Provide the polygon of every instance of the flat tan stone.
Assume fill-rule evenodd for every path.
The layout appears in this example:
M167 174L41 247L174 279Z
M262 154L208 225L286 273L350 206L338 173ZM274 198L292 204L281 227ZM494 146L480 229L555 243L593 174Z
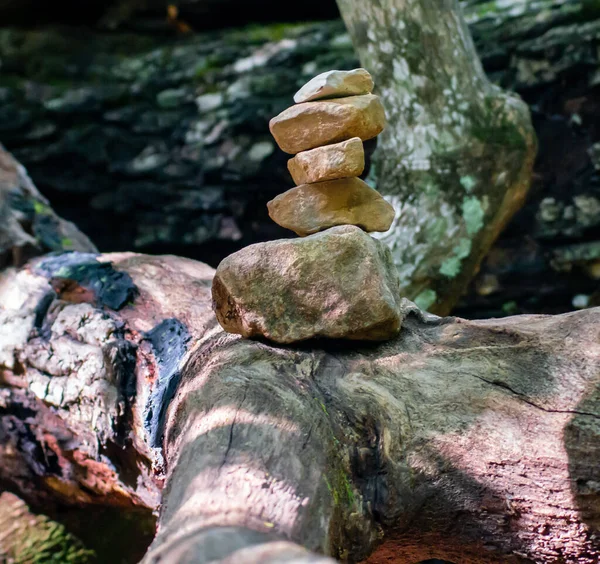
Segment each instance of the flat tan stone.
M270 217L278 224L293 231L300 236L306 236L338 225L354 225L368 232L377 231L387 231L391 226L395 213L393 207L376 191L359 178L345 178L311 184L304 184L279 195L267 204Z
M378 96L368 94L366 95L303 103L292 106L270 120L270 130L280 148L287 153L293 154L357 137L365 141L376 136L383 130L386 121L384 109Z
M336 179L360 176L364 170L365 160L363 144L360 138L356 137L339 143L320 147L299 153L287 163L288 169L294 181L298 185Z
M373 90L374 85L373 80L369 72L362 68L358 68L350 71L333 70L322 73L312 79L301 88L294 96L294 102L299 103L328 98L336 98L357 95L370 94Z

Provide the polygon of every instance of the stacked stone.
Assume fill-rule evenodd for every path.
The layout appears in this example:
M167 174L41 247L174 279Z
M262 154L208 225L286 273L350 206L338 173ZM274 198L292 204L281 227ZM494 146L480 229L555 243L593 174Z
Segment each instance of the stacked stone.
M365 68L349 71L330 71L313 78L294 95L295 104L270 121L270 130L282 151L297 155L288 161L288 168L297 187L280 195L268 203L269 216L277 223L301 236L309 235L337 225L355 225L368 232L388 230L394 218L394 209L379 194L358 177L363 173L365 165L363 141L376 137L385 127L385 113L379 98L372 94L373 80Z
M379 135L385 124L385 114L379 98L371 94L374 82L364 68L348 72L332 71L318 76L306 84L294 97L296 104L271 120L270 129L282 150L295 155L287 165L297 186L268 203L269 214L277 223L295 232L302 237L254 244L229 256L218 266L212 285L213 307L218 321L226 331L248 337L263 337L279 343L291 343L312 338L371 340L385 340L398 335L403 318L399 279L389 250L384 244L368 235L369 231L386 231L394 219L394 210L379 194L359 178L364 169L364 151L362 141Z

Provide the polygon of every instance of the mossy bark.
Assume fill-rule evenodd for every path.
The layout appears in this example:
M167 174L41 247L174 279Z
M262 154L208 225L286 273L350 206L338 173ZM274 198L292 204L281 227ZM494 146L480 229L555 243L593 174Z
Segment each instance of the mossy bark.
M85 548L81 541L68 532L63 525L45 517L32 513L24 502L14 495L4 491L0 496L0 562L15 564L45 564L51 562L70 564L86 564L95 561L95 553Z
M536 148L535 138L527 107L517 96L504 92L486 79L457 0L385 0L367 3L351 0L337 1L362 63L373 75L387 112L389 124L380 137L375 158L374 177L377 187L396 208L397 216L392 228L382 237L391 247L406 295L422 307L438 313L448 313L466 287L495 238L524 200L529 184Z
M48 201L41 195L30 179L23 167L0 145L0 268L7 265L19 266L33 256L53 251L77 250L93 252L97 250L89 239L72 224L59 217L50 206Z

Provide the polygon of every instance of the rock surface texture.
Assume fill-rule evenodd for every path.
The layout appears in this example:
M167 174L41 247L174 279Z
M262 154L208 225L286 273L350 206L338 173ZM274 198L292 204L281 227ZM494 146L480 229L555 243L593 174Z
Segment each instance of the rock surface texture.
M385 123L385 113L379 97L369 94L360 96L356 96L302 103L290 107L270 121L270 129L278 145L284 152L292 154L356 137L366 140L374 138L383 130Z
M385 128L385 112L379 98L369 93L375 84L366 69L359 68L351 71L330 71L319 75L306 83L293 97L297 104L283 111L270 121L270 129L281 149L286 152L298 152L296 156L288 161L288 168L297 187L278 196L267 204L269 215L278 225L292 230L301 237L338 225L356 225L367 231L387 231L393 223L395 214L393 207L357 176L363 173L365 164L363 140L371 139Z
M296 185L318 182L343 178L360 176L363 172L365 167L365 158L363 145L359 136L349 140L299 153L293 158L288 161L288 169Z
M355 69L350 71L340 71L336 70L323 73L312 79L298 91L294 97L295 103L301 103L320 99L367 94L372 92L374 86L372 76L364 69Z
M269 215L276 223L293 231L305 239L259 243L241 250L222 261L217 270L212 287L213 307L221 326L227 331L249 337L265 337L278 343L291 343L312 338L326 338L382 341L398 335L401 324L400 290L399 279L388 248L364 232L388 230L394 219L394 209L381 195L358 177L364 170L364 150L361 139L371 138L384 128L385 114L379 98L368 93L374 86L369 74L364 68L348 72L333 71L317 76L300 89L294 98L298 103L271 120L270 129L279 145L285 152L301 152L287 163L293 178L300 185L278 196L268 203ZM303 102L333 95L340 98ZM315 145L335 142L339 143L316 148Z
M399 332L401 321L399 284L397 274L387 247L355 226L340 226L306 238L280 240L252 245L229 256L219 265L213 283L213 300L218 321L226 331L249 337L265 337L278 343L290 343L317 337L381 341L394 337Z
M344 178L335 180L300 185L285 192L268 203L269 215L276 223L293 231L298 235L305 236L338 225L355 225L369 232L383 232L390 228L394 218L394 209L379 193L359 178Z

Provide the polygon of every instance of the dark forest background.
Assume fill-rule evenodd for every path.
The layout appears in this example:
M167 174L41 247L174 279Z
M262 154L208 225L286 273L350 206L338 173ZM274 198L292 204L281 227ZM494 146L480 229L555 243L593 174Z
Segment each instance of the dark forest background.
M0 0L0 140L27 169L35 183L60 215L75 222L104 251L128 250L149 253L171 253L192 257L216 266L223 257L249 243L292 235L268 220L265 203L293 185L285 167L287 156L277 149L268 131L268 120L290 104L293 93L307 80L323 70L356 68L358 62L333 0L308 0L295 4L269 0L187 0L170 5L154 0L100 2ZM556 313L600 304L600 65L600 6L593 0L486 1L468 0L462 5L486 72L495 83L519 93L530 106L540 145L529 200L502 235L454 313L467 317L486 317L520 313Z

